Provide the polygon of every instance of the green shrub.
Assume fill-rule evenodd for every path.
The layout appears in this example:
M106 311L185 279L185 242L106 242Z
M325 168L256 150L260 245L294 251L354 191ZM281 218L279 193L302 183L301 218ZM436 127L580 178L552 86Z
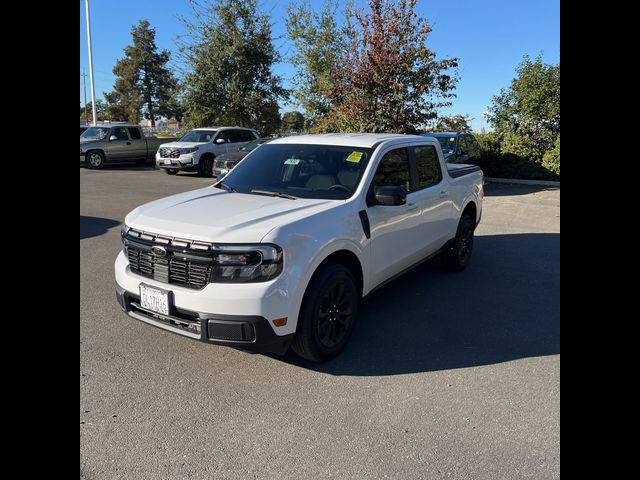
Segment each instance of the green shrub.
M501 139L497 133L479 134L475 136L481 147L481 158L479 164L486 177L521 179L544 180L559 180L559 140L557 144L558 156L557 154L558 166L557 170L544 163L543 156L537 148L525 137L512 134L507 134Z
M537 163L541 163L542 157L544 152L541 152L539 148L536 147L532 140L525 136L509 133L503 136L501 144L501 153L504 154L510 153L520 157L525 158Z

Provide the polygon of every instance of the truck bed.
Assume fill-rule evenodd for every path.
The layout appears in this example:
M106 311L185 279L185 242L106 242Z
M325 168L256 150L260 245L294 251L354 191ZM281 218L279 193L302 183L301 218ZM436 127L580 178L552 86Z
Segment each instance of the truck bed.
M449 175L453 178L457 178L474 172L481 171L480 167L475 165L463 164L452 164L448 163L447 168Z

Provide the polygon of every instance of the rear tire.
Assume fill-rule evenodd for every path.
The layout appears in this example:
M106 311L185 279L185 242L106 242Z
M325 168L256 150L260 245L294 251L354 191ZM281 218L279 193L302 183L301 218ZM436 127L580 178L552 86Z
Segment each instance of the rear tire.
M474 240L474 220L469 213L464 213L460 219L455 238L445 248L441 256L444 266L451 271L461 271L465 269L470 260L472 252Z
M177 174L179 170L177 169L164 169L166 173L167 174L171 175L175 175Z
M303 300L296 333L291 345L296 354L303 358L313 362L322 362L337 356L345 347L352 333L357 315L360 298L354 277L346 267L336 264L328 264L317 271L308 287Z
M204 156L206 157L200 159L198 166L198 172L199 176L208 177L213 177L213 165L214 161L213 157L209 156Z
M94 151L90 151L86 154L85 161L87 168L92 169L99 169L103 168L105 161L105 156L101 151L95 150Z

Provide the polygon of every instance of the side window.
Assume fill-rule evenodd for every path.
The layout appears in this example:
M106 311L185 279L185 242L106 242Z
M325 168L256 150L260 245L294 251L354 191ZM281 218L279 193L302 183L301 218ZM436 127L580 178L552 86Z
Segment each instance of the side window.
M252 132L248 130L239 130L237 131L239 140L238 141L242 142L246 142L253 141L255 138Z
M417 179L416 189L422 189L439 183L442 178L439 161L435 147L431 146L419 146L414 148L414 152L416 165Z
M389 151L384 155L379 164L374 177L374 187L391 186L402 186L408 193L410 189L409 159L405 148Z
M229 133L230 139L230 143L236 143L248 141L249 140L245 140L245 131L241 130L230 130Z
M118 128L113 128L111 135L115 135L118 139L119 140L128 140L128 137L126 128L122 127L116 127Z
M131 128L128 128L129 133L132 139L136 140L141 139L141 135L139 129L133 127L129 127Z
M225 130L220 132L219 132L218 136L217 134L216 140L219 139L224 139L226 143L230 143L232 140L231 141L231 136L232 130Z

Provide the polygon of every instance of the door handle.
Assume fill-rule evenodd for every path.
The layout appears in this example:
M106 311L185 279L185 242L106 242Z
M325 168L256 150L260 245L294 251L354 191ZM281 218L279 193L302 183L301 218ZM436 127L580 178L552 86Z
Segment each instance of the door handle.
M127 145L131 145L131 142L129 141L126 142Z
M440 192L439 196L440 198L444 198L448 196L448 191L444 190Z

